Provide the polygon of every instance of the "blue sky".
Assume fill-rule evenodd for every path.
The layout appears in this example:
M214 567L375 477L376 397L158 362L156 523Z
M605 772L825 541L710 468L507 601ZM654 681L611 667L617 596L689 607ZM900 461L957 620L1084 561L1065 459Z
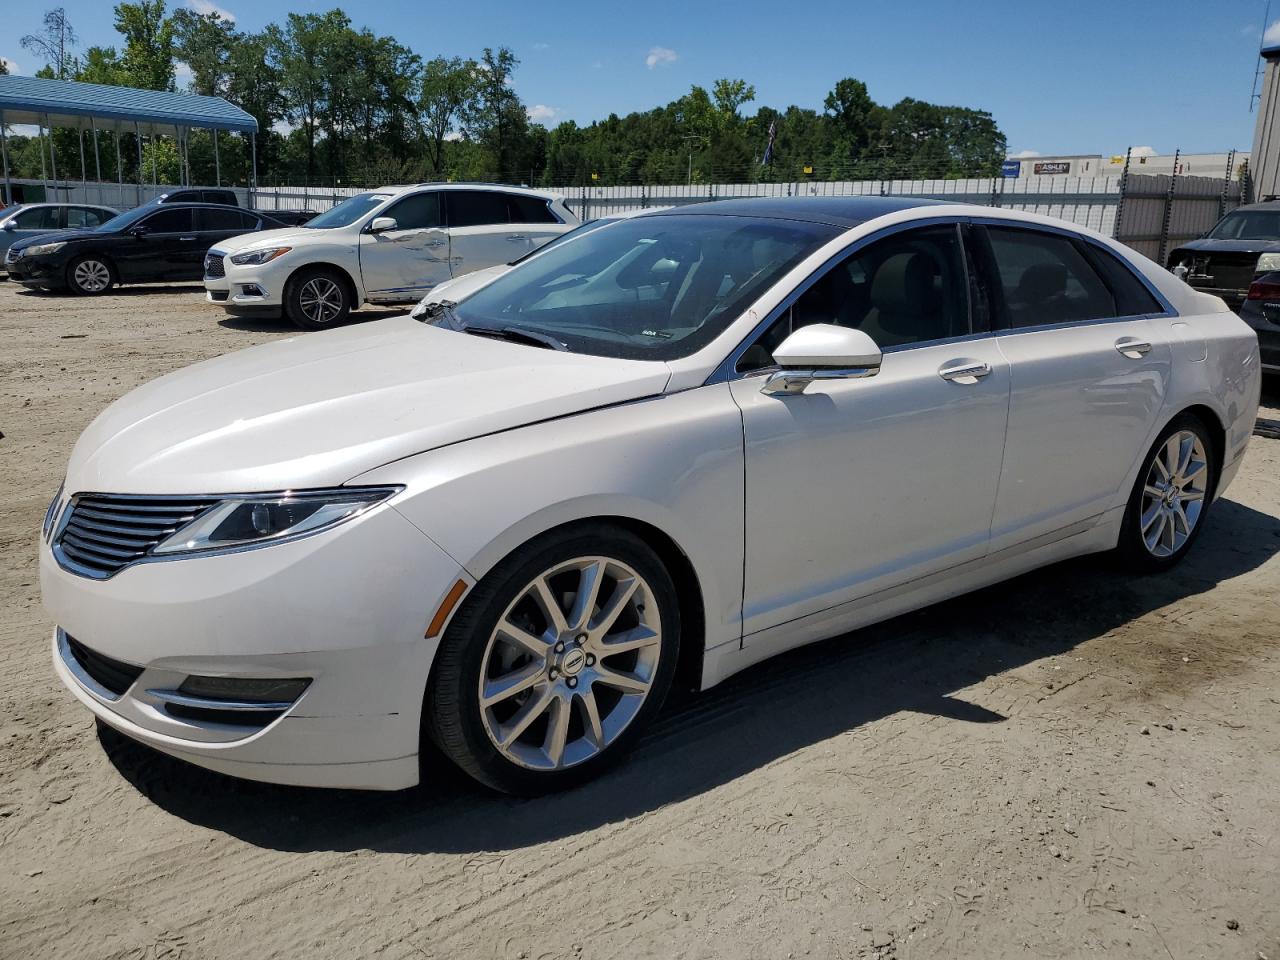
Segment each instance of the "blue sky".
M356 25L392 35L422 55L475 55L484 46L507 45L521 58L514 85L537 119L549 125L566 118L582 122L669 102L696 84L707 86L718 76L743 77L756 86L758 101L782 108L791 103L820 109L825 93L844 75L863 79L878 103L907 97L990 110L1008 137L1010 152L1112 154L1132 144L1197 152L1250 148L1254 123L1249 101L1266 6L1264 0L1073 0L1057 3L813 0L793 4L744 0L731 4L661 0L611 5L606 2L499 2L431 3L426 0L376 0L344 5ZM223 9L250 31L295 12L326 10L338 4L316 0L170 0L170 4ZM0 55L28 74L40 65L16 38L37 28L46 3L7 3ZM61 0L84 45L117 43L109 0Z

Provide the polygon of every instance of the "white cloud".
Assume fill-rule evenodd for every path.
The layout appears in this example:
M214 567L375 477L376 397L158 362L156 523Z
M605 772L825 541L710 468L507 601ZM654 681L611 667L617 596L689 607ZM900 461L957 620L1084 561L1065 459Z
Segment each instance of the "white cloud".
M202 16L206 16L212 14L216 14L223 19L234 23L236 19L235 15L217 5L209 0L187 0L187 6Z
M451 142L458 141L463 139L463 135L460 131L451 131L445 134L444 140Z
M646 66L652 70L657 66L676 62L678 58L677 52L669 48L654 46L649 52L645 60Z
M21 67L16 62L9 58L5 57L0 57L0 62L3 62L10 74L21 74Z
M294 125L283 119L277 121L271 126L272 131L286 137L295 129Z
M545 122L554 119L560 111L556 108L541 104L537 104L527 110L528 117L531 121L538 122Z
M1157 152L1153 147L1144 145L1145 146L1135 146L1131 148L1130 155L1133 157L1149 157L1156 156Z
M175 82L178 87L182 88L189 87L195 77L191 68L187 63L180 61L175 61Z
M1275 43L1280 43L1280 19L1268 25L1263 35L1263 45L1269 45Z
M1026 149L1013 154L1009 155L1009 159L1018 159L1016 160L1037 158L1043 156L1041 152L1034 150Z

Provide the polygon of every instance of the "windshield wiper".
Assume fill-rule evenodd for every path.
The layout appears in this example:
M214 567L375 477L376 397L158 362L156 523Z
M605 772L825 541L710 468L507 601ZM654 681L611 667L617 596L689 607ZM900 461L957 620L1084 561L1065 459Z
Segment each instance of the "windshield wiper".
M511 326L500 328L481 327L468 324L459 328L465 333L499 339L567 352L569 348L567 344L549 335Z

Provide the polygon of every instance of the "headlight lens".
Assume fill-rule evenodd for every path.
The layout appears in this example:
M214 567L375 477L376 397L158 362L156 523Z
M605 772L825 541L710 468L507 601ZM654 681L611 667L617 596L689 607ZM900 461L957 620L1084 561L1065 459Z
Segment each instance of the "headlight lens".
M55 496L47 509L42 528L42 536L46 542L50 541L61 507L65 485L65 481L59 487Z
M27 247L23 252L27 255L35 256L51 254L60 250L67 244L64 242L50 242L52 243L39 244Z
M232 255L229 259L235 265L260 265L268 262L290 251L292 247L280 247L249 251Z
M224 500L154 548L152 555L170 555L266 545L315 533L354 518L399 491L401 487L378 487L374 488L342 488L324 491L288 492L278 495L258 495Z
M1259 256L1254 272L1261 273L1276 271L1280 270L1280 253L1264 253Z

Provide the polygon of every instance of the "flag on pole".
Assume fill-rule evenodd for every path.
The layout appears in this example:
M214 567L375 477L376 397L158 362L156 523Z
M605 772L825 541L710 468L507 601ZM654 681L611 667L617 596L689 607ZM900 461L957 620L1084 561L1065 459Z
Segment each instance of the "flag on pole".
M762 165L768 165L771 161L773 148L776 135L776 120L770 123L767 134L767 145L762 160Z

